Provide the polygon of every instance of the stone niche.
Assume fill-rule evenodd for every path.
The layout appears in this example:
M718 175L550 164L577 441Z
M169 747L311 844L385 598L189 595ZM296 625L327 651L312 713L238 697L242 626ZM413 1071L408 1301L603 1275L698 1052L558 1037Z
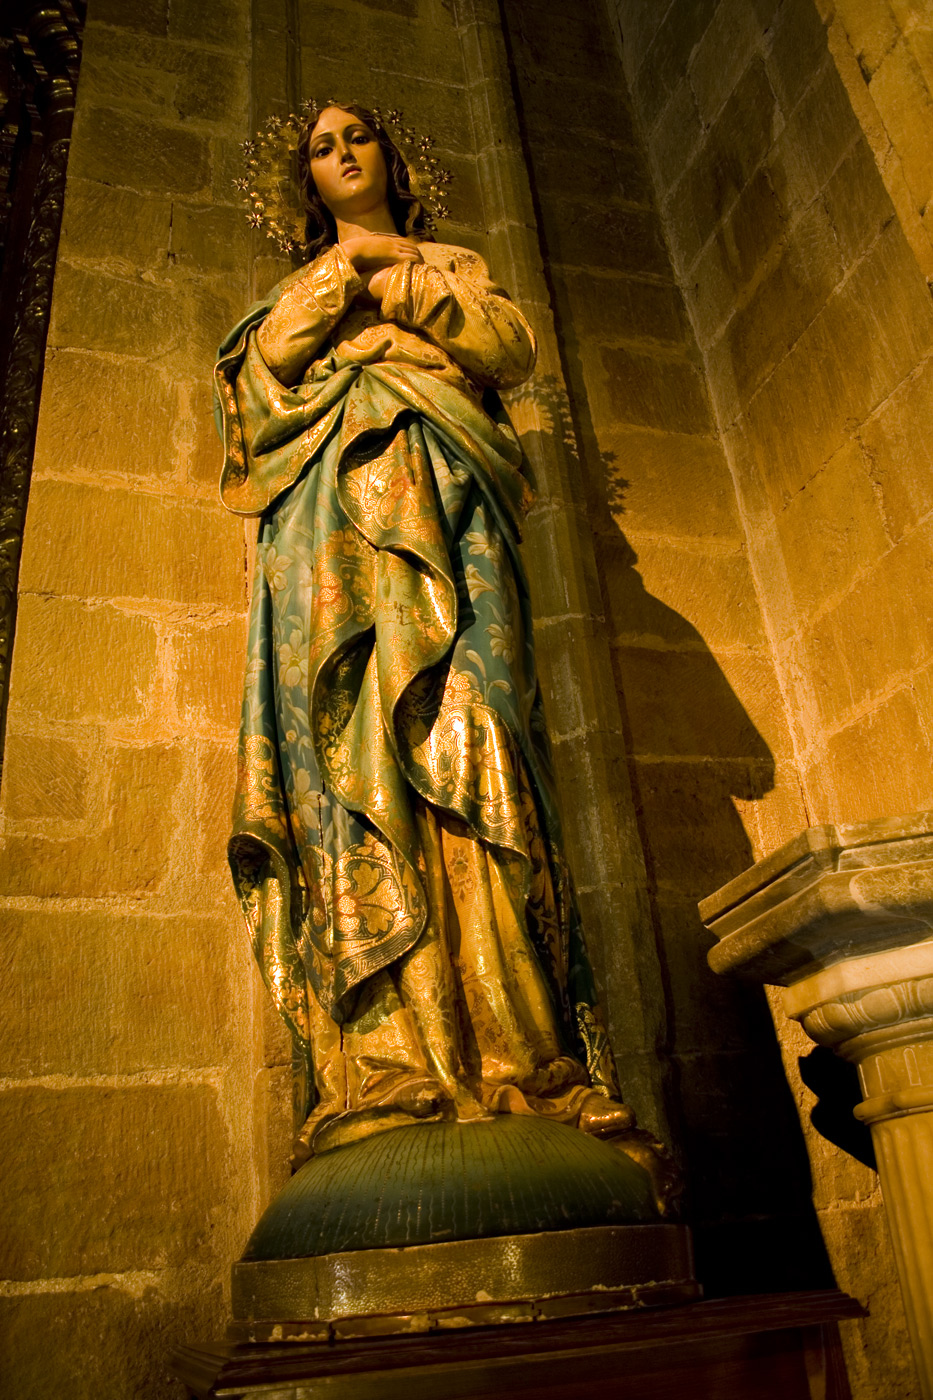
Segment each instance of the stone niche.
M684 0L573 5L559 0L90 0L23 548L5 748L0 893L8 966L0 985L0 1109L11 1146L0 1161L0 1387L27 1398L57 1390L103 1400L177 1395L167 1359L179 1337L223 1332L230 1265L287 1174L291 1067L240 930L223 858L235 751L251 538L215 502L219 460L208 389L215 345L247 304L290 269L248 230L234 190L243 142L270 113L291 111L308 92L367 96L431 131L457 178L446 237L480 251L540 333L539 376L509 404L535 470L539 499L525 527L540 665L572 864L626 1094L686 1166L701 1278L710 1293L816 1287L831 1281L811 1201L807 1159L760 985L712 973L695 902L813 822L933 805L933 649L928 616L904 601L925 594L931 562L933 315L928 289L928 42L915 9L892 0ZM795 1064L810 1045L779 1006L776 1017L814 1168L817 1211L839 1283L872 1311L841 1326L857 1400L903 1400L916 1394L876 1177L816 1136ZM895 1109L873 1132L906 1132L925 1115ZM868 1094L909 1093L910 1077Z

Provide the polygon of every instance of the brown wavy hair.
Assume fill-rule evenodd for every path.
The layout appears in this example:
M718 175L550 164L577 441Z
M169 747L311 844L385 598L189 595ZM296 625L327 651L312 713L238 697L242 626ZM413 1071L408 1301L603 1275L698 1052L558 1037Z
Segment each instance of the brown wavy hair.
M382 149L387 172L387 200L390 212L400 235L415 235L424 240L432 238L426 228L424 207L411 191L409 170L402 155L372 111L358 104L330 102L326 106L333 106L353 115L369 129ZM301 261L308 263L337 241L336 222L317 190L313 178L309 153L310 138L319 118L319 112L304 123L298 139L298 170L301 204L306 216L304 248Z

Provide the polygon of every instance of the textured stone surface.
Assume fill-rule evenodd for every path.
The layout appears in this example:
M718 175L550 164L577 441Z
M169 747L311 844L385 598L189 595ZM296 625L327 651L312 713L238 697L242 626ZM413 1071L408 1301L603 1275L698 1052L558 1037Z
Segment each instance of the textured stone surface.
M208 1244L211 1229L227 1209L220 1194L223 1138L215 1089L191 1085L114 1089L98 1087L8 1089L0 1098L7 1150L2 1163L2 1240L0 1262L4 1277L14 1280L158 1269L181 1264ZM37 1169L54 1175L54 1194L35 1189ZM191 1145L198 1144L198 1174L191 1172Z
M34 466L35 474L54 474L73 471L98 476L104 471L134 476L166 476L175 469L175 445L183 415L183 400L171 375L129 358L117 366L112 353L96 354L62 350L50 352L45 366L43 403ZM101 411L101 402L107 402L110 413L121 421L121 433L114 435Z
M35 508L26 528L30 548L24 558L20 586L27 591L68 594L92 598L133 598L216 605L238 610L243 607L246 585L240 520L220 513L215 505L158 495L72 483L37 481L32 496ZM88 552L86 522L92 519L108 547Z
M648 160L634 167L620 72L577 61L595 17L509 3L506 8L519 97L571 404L558 423L572 427L580 447L580 470L569 475L552 507L573 524L547 527L570 545L583 502L591 530L625 736L621 745L604 730L587 731L587 708L564 702L566 679L550 658L552 628L584 639L582 625L554 621L538 629L552 725L559 738L554 758L567 800L568 837L584 855L576 864L585 921L605 928L618 907L605 878L612 866L587 837L588 818L576 795L589 787L594 761L615 777L628 751L639 834L647 863L655 954L664 978L668 1061L659 1066L691 1182L693 1218L710 1230L709 1267L748 1286L777 1287L773 1256L754 1274L752 1246L722 1220L730 1210L765 1217L776 1208L762 1180L738 1187L732 1167L755 1095L741 1079L741 1043L771 1046L771 1026L761 999L743 1000L734 989L705 995L714 978L704 971L689 896L707 892L713 871L736 873L753 860L757 841L787 808L799 813L789 736L725 455L712 420L705 381L647 186ZM738 130L747 147L739 171L768 143L767 81L760 61L736 99L726 74L715 153L702 152L690 181L678 165L699 141L701 125L693 95L677 75L715 6L677 7L655 36L644 92L647 102L672 94L660 142L650 135L648 154L662 194L669 179L699 238L699 222L734 200L735 182L726 140ZM626 1094L646 1084L642 1058L627 1027L626 976L639 977L611 947L597 957ZM638 218L623 227L613 206L590 208L598 186L589 159L574 159L573 140L586 155L598 140L605 169L618 162L614 143L624 142L623 196L639 203ZM774 1048L766 1097L772 1117L788 1107ZM805 1176L785 1162L798 1220L808 1211ZM776 781L775 753L786 759L769 819L750 814ZM756 215L750 209L739 235L748 264ZM559 607L560 574L537 585ZM569 667L590 676L579 646L570 649ZM642 11L623 20L626 45L629 25L649 24ZM719 78L707 58L708 102ZM532 548L541 528L536 515L529 521ZM714 1027L723 1033L718 1046L707 1041Z
M821 0L816 5L827 26L830 50L852 105L864 129L879 170L918 263L928 281L933 274L933 233L928 214L933 169L931 165L929 133L933 122L933 65L930 61L929 24L921 12L892 0L872 5L860 0L843 0L834 7Z
M43 820L59 823L81 820L86 815L89 772L89 756L85 747L60 737L53 741L39 745L30 733L19 733L10 725L5 736L4 754L5 774L4 804L6 813L12 821Z
M56 1392L101 1400L175 1396L167 1364L172 1347L189 1334L223 1331L223 1280L253 1222L274 1164L259 1142L277 1132L275 1170L280 1171L281 1122L290 1119L287 1093L271 1104L255 1098L254 1071L264 1059L248 948L224 873L224 828L230 802L234 680L220 639L240 630L246 592L243 528L215 504L218 453L203 389L221 329L250 300L247 229L231 199L247 117L244 40L250 19L246 0L222 0L211 9L157 0L103 0L93 7L86 37L23 558L0 822L0 918L4 924L0 1067L5 1215L0 1225L0 1392L26 1396ZM227 735L222 763L194 732Z
M127 1280L105 1280L74 1291L5 1297L0 1302L0 1385L8 1394L25 1397L60 1392L75 1400L98 1400L105 1396L120 1400L127 1396L178 1397L178 1384L170 1378L169 1359L180 1338L191 1335L208 1336L222 1332L225 1324L223 1296L219 1285L196 1291L179 1302L176 1282L171 1276L145 1275Z
M202 194L208 186L210 175L210 156L208 141L199 134L156 123L134 113L102 108L79 114L76 120L72 162L73 173L104 183L115 183L133 190L163 194L166 190L189 196Z
M157 637L152 620L105 604L96 606L44 593L24 595L20 600L14 659L16 686L10 706L31 716L44 711L59 720L89 722L139 719L144 715L155 680ZM107 668L88 664L88 656L107 657ZM50 641L54 639L55 665L48 665Z
M177 702L180 717L187 731L235 730L239 723L246 637L244 624L238 622L189 630L180 634L176 642L177 684Z
M774 849L793 834L799 821L852 821L930 805L933 640L925 598L933 559L925 521L930 507L927 417L931 361L930 242L924 222L933 134L922 56L928 31L907 7L884 0L712 0L705 4L675 3L661 16L630 0L615 0L634 106L662 200L664 228L702 356L716 423L729 457L767 640L768 664L749 668L732 649L721 666L776 760L773 791L732 798L756 850ZM852 1248L862 1214L867 1236L877 1240L880 1199L848 1196L838 1150L822 1143L797 1097L819 1186L822 1227L838 1278L862 1298L877 1294L878 1319L847 1328L847 1351L855 1395L873 1400L915 1393L908 1366L896 1354L907 1347L887 1248L874 1274L871 1249ZM644 762L645 818L656 864L698 881L704 862L693 830L669 841L665 814L680 802L706 815L713 784L701 794ZM661 566L645 590L686 613L705 640L736 625L738 593L726 598L710 580L691 597L689 577L680 572L682 604L668 596ZM641 683L637 640L625 635L624 665L642 700L632 706L633 730L650 733L652 747L677 710L676 699L651 704L663 683L663 653L644 663L657 680ZM620 503L637 500L631 462L612 466L626 482ZM616 616L639 594L619 586L626 572L616 568ZM707 874L729 865L709 833ZM654 607L664 638L685 635ZM706 631L721 596L723 621ZM685 713L697 687L681 686ZM640 515L636 530L652 533Z
M78 896L97 897L165 889L167 878L167 858L173 835L172 802L177 794L182 774L182 755L176 746L150 744L112 749L97 772L102 788L93 818L82 833L73 835L52 831L41 836L17 832L8 835L0 875L0 895L47 897Z
M706 925L720 941L710 952L710 963L716 972L737 972L761 982L793 984L820 965L829 966L861 948L865 955L877 949L912 942L933 932L933 832L928 812L916 816L810 828L702 901L700 911Z
M185 915L156 916L97 911L34 910L5 912L4 976L0 985L0 1073L6 1077L58 1074L107 1075L219 1065L236 1052L236 1018L230 981L222 975L232 956L247 950L232 939L226 918ZM68 978L61 976L61 948L70 948ZM205 979L204 968L216 969L220 975Z
M700 1223L727 1281L751 1221L728 1222L734 1206L773 1223L754 1286L775 1286L780 1240L807 1203L776 1078L765 1094L745 1072L770 1046L760 1006L703 970L704 941L688 905L812 819L851 819L933 800L929 787L933 668L923 616L902 603L929 590L931 315L923 259L928 63L921 26L905 31L901 4L802 0L617 1L634 113L602 15L549 0L506 0L508 63L494 7L452 9L442 0L309 4L299 7L300 91L362 94L432 131L458 178L447 236L483 248L542 331L541 390L515 407L542 482L542 505L527 523L542 659L569 838L627 1094L650 1124L672 1109ZM212 1153L229 1133L240 1154L191 1209L192 1240L222 1198L239 1220L198 1275L153 1264L145 1281L8 1300L10 1389L38 1384L28 1329L54 1318L62 1373L83 1347L88 1395L170 1394L159 1368L172 1331L219 1327L217 1282L282 1171L288 1135L287 1044L260 1001L224 862L246 573L243 529L213 504L219 459L206 382L217 338L249 300L247 231L232 196L250 109L244 82L252 17L253 111L291 106L279 0L200 6L193 0L95 0L86 46L26 551L3 797L6 847L1 897L24 942L59 954L26 995L9 990L10 1073L101 1077L168 1074L181 1102L199 1068L225 1076L223 1115L197 1120ZM786 1064L809 1140L824 1233L840 1283L873 1305L872 1318L846 1327L857 1400L902 1400L912 1390L879 1193L811 1129L789 1033L782 1031ZM113 1189L107 1174L65 1183L32 1176L37 1212ZM142 1000L93 1000L91 978L124 970ZM70 1224L69 1248L103 1270L87 1211ZM734 1175L750 1121L762 1144L761 1172ZM264 291L287 270L259 247L253 291ZM114 1144L113 1163L154 1182L160 1170ZM69 1143L80 1112L76 1088L60 1123ZM192 970L209 946L195 1005ZM141 1246L167 1222L140 1225Z

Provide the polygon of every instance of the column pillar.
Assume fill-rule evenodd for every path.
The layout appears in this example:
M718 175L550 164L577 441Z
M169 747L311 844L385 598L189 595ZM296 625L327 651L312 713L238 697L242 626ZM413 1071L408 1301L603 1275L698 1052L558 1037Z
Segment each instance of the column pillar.
M933 1400L933 815L881 819L854 825L813 827L700 903L701 917L719 941L708 954L713 971L783 986L784 1009L817 1044L829 1047L858 1067L863 1100L854 1113L871 1131L913 1351L925 1400Z

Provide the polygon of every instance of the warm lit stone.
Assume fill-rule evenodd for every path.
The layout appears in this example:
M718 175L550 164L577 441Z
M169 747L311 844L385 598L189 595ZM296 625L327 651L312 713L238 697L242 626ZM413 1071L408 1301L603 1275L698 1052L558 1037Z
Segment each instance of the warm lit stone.
M867 455L870 477L879 494L879 504L886 529L895 542L927 516L933 504L933 445L927 430L933 410L933 361L927 360L888 397L861 429L860 437Z
M191 913L166 917L103 911L7 910L3 914L8 975L0 985L0 1064L4 1076L16 1078L36 1074L132 1074L171 1067L197 1069L222 1062L231 1051L234 1028L233 989L221 971L226 965L231 932L226 920ZM61 976L61 948L70 948L68 977ZM217 968L219 974L204 978L205 967Z
M181 41L193 40L202 45L230 49L241 54L246 43L249 25L245 7L237 0L216 0L207 12L198 0L172 0L169 17L168 31L171 38Z
M14 896L103 896L134 892L151 892L165 885L169 853L175 831L171 803L181 776L181 756L177 748L160 745L118 748L109 755L100 755L105 792L100 823L81 835L8 835L0 853L0 894Z
M187 732L203 730L214 731L224 726L233 731L239 722L245 651L245 626L238 622L187 630L175 639L177 702L180 716Z
M598 578L589 537L588 523L583 509L570 503L548 502L533 510L527 518L524 531L524 553L528 563L535 618L539 620L585 615L589 611L598 588ZM568 558L569 568L560 571L544 566L544 561L557 557Z
M851 708L883 693L890 685L890 678L923 667L933 647L933 625L925 609L904 606L917 585L933 568L933 522L929 522L882 556L872 571L863 574L848 594L826 608L812 629L805 645L818 689L821 711L831 723L847 717Z
M849 440L789 502L775 520L791 587L802 615L811 614L834 596L845 594L856 578L885 555L893 543L886 531L872 476L872 465L858 441Z
M39 738L33 734L7 729L4 748L3 806L6 817L13 822L36 819L63 822L82 820L86 813L89 762L86 747L67 740L54 732Z
M170 253L174 211L170 200L161 193L145 196L133 191L109 186L99 181L75 179L70 183L63 221L63 235L72 256L109 264L122 271L164 270Z
M196 858L197 873L220 880L224 897L224 907L231 909L235 901L233 889L229 883L229 868L226 857L227 842L230 834L230 818L236 772L236 753L228 738L219 743L202 742L198 745L197 796L195 813L198 843Z
M171 376L131 358L116 364L112 355L58 350L47 357L34 469L37 474L112 473L128 476L165 476L175 469L175 438L184 419L183 400ZM119 435L113 431L114 420L120 423Z
M637 577L633 580L624 573L618 580L619 595L616 599L617 574L607 571L615 639L625 642L640 638L676 647L722 652L762 647L765 641L760 614L755 604L747 556L741 545L686 538L658 540L656 535L643 536L633 528L626 535L637 557L631 562Z
M593 366L591 392L596 403L605 406L618 422L670 431L705 433L709 428L709 411L703 382L689 361L671 356L653 356L620 347L606 347L601 351L599 367Z
M73 1087L13 1087L0 1094L0 1118L7 1147L0 1165L0 1268L5 1278L17 1280L156 1269L189 1261L196 1250L208 1249L211 1229L225 1214L221 1177L223 1130L216 1090L206 1085L141 1086L129 1088ZM39 1171L54 1173L54 1193L35 1189ZM197 1144L198 1172L191 1171L193 1143Z
M73 599L26 593L20 599L14 661L15 688L10 707L31 719L38 713L55 720L90 722L105 720L136 720L145 715L155 681L157 640L152 620L108 605L90 606ZM107 657L106 668L88 666L88 656ZM54 651L55 665L49 663L50 653Z
M131 276L116 276L60 262L56 279L49 344L55 347L160 358L177 348L180 335L178 298L165 289Z
M35 483L30 502L20 586L28 591L61 593L90 598L153 598L243 608L245 589L241 522L213 505L139 492L100 489L94 486L47 481ZM88 552L86 522L93 519L97 534L108 539L109 549Z
M612 656L625 700L633 753L653 757L744 759L760 774L759 789L770 785L774 757L712 653L701 647L681 650L633 645L614 647ZM768 660L758 662L758 676L753 678L746 663L745 677L760 693L763 683L773 685L773 671Z
M330 60L350 66L354 72L365 71L369 66L385 68L385 55L391 53L391 71L422 79L427 64L435 81L450 83L463 82L463 72L459 45L453 44L447 27L416 26L398 22L398 18L369 10L366 25L347 25L345 13L331 0L312 0L302 0L307 35L309 39L322 32L327 34L326 51Z
M197 195L206 189L209 178L209 150L205 138L194 132L156 122L134 113L92 108L79 114L75 124L75 142L72 164L73 173L106 183L114 183L145 192Z
M179 1297L178 1274L159 1272L83 1287L78 1283L73 1290L4 1297L0 1302L0 1334L3 1350L2 1373L4 1384L15 1396L47 1395L52 1387L73 1400L118 1400L135 1395L163 1398L177 1396L177 1384L169 1378L169 1360L179 1338L194 1333L202 1337L222 1332L225 1324L223 1291L220 1284L206 1285Z

